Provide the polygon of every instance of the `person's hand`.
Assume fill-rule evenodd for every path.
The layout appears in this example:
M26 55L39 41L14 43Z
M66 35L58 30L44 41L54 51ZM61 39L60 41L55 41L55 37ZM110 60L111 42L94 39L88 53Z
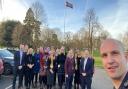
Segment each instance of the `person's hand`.
M61 65L58 65L58 69L60 66Z
M65 76L66 77L68 77L67 73Z
M29 67L30 69L34 66L30 64Z
M22 68L22 66L18 66L18 69L21 70Z
M30 64L27 64L27 67L30 67Z
M50 71L53 75L53 70L51 69L50 70Z
M27 64L27 65L31 70L32 66L31 64Z
M86 76L86 73L82 73L82 76Z
M77 70L77 66L76 65L75 70Z
M44 66L45 70L47 67L48 66Z

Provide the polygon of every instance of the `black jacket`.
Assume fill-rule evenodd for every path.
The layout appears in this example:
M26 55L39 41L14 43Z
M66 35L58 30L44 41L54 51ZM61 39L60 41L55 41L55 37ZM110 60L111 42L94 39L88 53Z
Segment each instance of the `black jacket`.
M25 59L26 57L25 61L25 65L28 70L30 68L26 65L30 64L34 64L34 60L35 62L34 57L32 54L30 54L26 55Z
M120 89L128 89L128 71L124 78L119 88ZM115 88L114 87L114 89L115 89Z
M57 56L57 61L56 59L57 63L57 73L59 73L62 74L60 73L64 74L65 72L64 73L64 68L66 57L66 55L62 53ZM60 67L59 68L59 66L60 66Z

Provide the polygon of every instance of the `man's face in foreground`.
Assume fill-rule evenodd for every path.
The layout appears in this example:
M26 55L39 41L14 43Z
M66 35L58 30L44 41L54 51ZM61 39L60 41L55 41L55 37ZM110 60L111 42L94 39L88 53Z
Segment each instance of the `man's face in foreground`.
M113 79L119 79L123 76L126 71L126 60L125 55L123 50L118 43L113 41L114 40L108 40L104 42L103 42L100 48L100 51L102 59L103 65L109 76Z

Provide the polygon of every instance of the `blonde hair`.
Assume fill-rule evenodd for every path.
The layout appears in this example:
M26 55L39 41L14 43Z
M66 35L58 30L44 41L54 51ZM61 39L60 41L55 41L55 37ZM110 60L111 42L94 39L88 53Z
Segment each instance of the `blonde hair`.
M27 54L32 54L33 50L32 48L29 48Z

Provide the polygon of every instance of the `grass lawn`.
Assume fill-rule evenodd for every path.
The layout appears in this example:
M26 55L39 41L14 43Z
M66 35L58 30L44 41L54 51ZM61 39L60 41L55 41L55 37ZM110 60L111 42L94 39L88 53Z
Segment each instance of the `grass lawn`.
M100 57L94 57L95 61L95 66L101 68L103 68L102 62Z
M94 50L96 51L93 51L93 56L95 60L95 66L101 68L103 68L102 62L99 51L98 50Z

